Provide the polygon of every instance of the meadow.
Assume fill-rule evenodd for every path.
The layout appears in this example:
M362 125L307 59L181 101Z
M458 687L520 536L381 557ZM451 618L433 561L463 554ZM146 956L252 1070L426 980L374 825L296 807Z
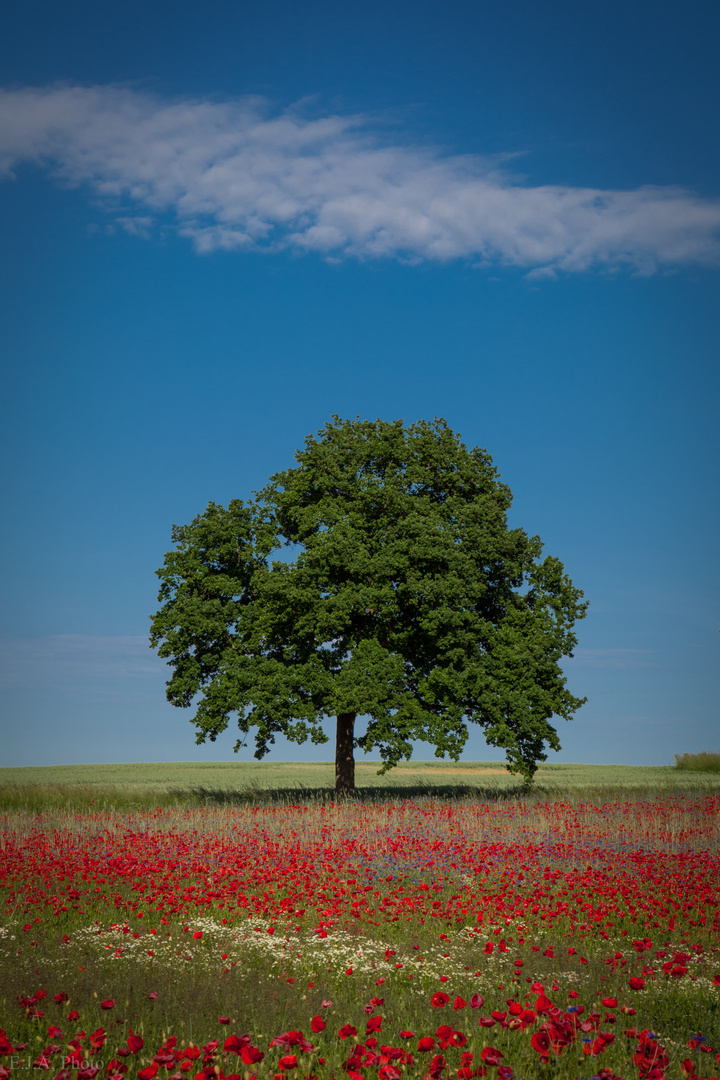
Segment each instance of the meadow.
M386 777L361 764L358 797L341 801L328 794L325 765L284 771L237 765L91 766L49 770L0 770L0 900L0 1080L39 1070L61 1080L147 1080L287 1078L399 1080L403 1077L590 1080L714 1077L720 1072L720 793L717 774L555 765L541 770L535 791L525 792L494 763L474 763L469 775L431 762Z

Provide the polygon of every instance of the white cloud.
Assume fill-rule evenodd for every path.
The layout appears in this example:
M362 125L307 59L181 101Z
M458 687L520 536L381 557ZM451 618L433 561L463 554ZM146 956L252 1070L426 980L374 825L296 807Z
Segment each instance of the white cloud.
M682 189L645 186L628 192L555 185L531 186L484 158L450 155L393 143L372 131L363 116L309 118L295 108L273 115L264 101L255 97L226 102L191 100L167 101L129 88L53 86L0 92L0 173L10 177L22 163L40 164L65 184L86 185L113 211L122 228L146 236L157 216L169 221L203 253L221 249L316 251L325 257L394 258L410 261L464 259L527 268L535 279L550 278L555 271L580 271L595 267L623 268L649 274L662 266L720 263L720 200L705 199Z

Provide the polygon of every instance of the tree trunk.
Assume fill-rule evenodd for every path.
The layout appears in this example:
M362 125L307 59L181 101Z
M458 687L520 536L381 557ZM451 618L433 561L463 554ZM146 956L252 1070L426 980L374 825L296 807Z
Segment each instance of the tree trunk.
M337 714L335 773L335 792L350 791L355 791L354 732L355 713Z

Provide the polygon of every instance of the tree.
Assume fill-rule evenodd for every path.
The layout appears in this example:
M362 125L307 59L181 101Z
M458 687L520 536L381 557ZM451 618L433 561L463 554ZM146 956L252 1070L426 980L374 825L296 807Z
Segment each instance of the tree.
M459 758L470 721L482 726L487 743L506 749L507 767L530 783L547 746L560 749L552 715L569 720L584 701L569 693L559 662L577 643L572 628L587 606L556 557L541 558L542 541L506 524L511 495L484 449L467 449L443 419L413 423L333 419L317 435L308 437L292 468L274 475L251 503L233 500L226 509L213 503L189 525L172 527L175 546L159 571L161 607L152 618L151 643L174 670L166 688L169 702L186 708L196 703L197 742L214 741L235 713L243 736L255 729L256 758L261 758L280 732L293 742L325 743L322 718L336 717L336 787L340 792L354 788L354 748L379 751L384 771L411 756L413 739L429 741L438 757ZM365 734L355 737L356 716L369 717ZM278 559L284 547L293 560Z

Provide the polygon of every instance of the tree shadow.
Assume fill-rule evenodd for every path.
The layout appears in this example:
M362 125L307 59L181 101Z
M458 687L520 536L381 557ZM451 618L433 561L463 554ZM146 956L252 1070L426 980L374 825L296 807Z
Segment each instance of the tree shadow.
M409 785L375 785L364 787L357 787L354 791L337 793L332 787L319 787L301 786L268 788L246 787L235 789L208 788L196 785L190 788L173 789L168 793L181 801L191 801L198 805L223 806L258 804L329 804L393 802L411 799L430 799L444 801L508 801L527 794L527 790L519 780L516 784L494 785L427 784Z

